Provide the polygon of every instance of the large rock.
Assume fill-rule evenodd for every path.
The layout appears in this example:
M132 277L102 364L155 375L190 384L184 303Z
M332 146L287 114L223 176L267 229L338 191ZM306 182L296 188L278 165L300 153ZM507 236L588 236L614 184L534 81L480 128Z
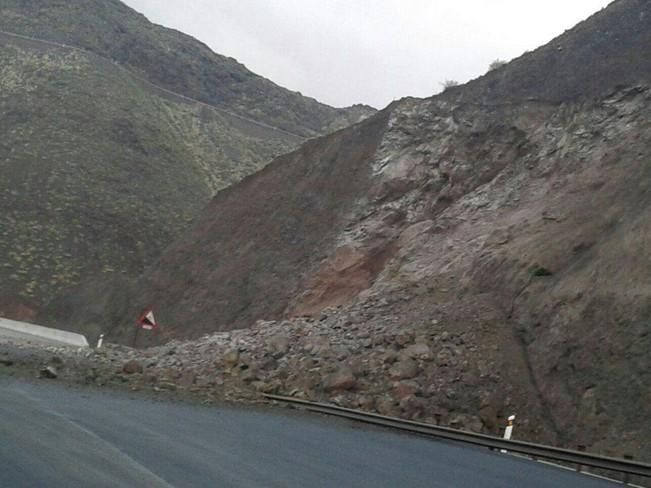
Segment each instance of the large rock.
M373 397L367 396L361 396L357 398L357 406L362 410L368 411L372 411L375 407L375 400Z
M258 373L255 367L248 365L242 365L246 367L240 367L237 375L241 381L250 383L259 379L258 377Z
M466 414L456 414L451 417L449 422L449 426L456 429L465 430L477 433L481 432L483 427L483 423L479 417Z
M398 358L398 356L394 351L390 350L389 350L387 351L386 351L380 355L380 361L384 364L392 364L396 362Z
M383 397L376 402L376 409L379 414L387 416L397 417L399 414L399 410L394 400L387 397Z
M143 367L141 362L137 360L131 360L124 364L122 371L126 374L139 374L143 372Z
M421 390L420 385L414 381L401 381L394 383L393 388L392 387L393 396L399 400L401 400L409 396L419 394Z
M330 348L330 343L329 339L325 336L313 336L307 338L305 342L304 349L307 353L314 355L319 355L323 356L327 353Z
M417 362L411 359L405 359L393 365L389 370L389 375L391 379L396 380L410 379L416 377L419 372L419 368Z
M348 368L342 368L335 372L325 377L322 384L325 391L348 390L354 389L357 385L357 380L352 370Z
M196 374L192 371L187 371L181 372L181 374L177 380L178 385L184 388L189 388L193 386L196 382Z
M287 336L283 335L277 335L270 338L267 342L267 346L271 354L276 358L282 357L289 351L290 347L290 340Z
M425 410L426 404L424 400L413 395L409 395L400 401L400 407L403 412L408 418L412 419L421 418Z
M433 354L430 348L427 344L421 343L417 343L408 347L402 351L403 355L410 358L424 360L428 361L433 359Z
M281 386L280 382L276 380L270 382L260 381L255 381L251 383L251 386L257 391L261 393L269 394L278 392Z
M39 376L42 378L53 379L57 379L58 375L57 369L53 366L46 366L45 368L41 369Z
M230 349L223 354L222 359L224 365L228 368L232 368L236 366L239 362L240 358L240 354L238 349Z
M395 344L396 344L403 347L407 344L411 342L414 338L412 333L405 332L403 333L397 334L394 339Z
M488 431L493 432L497 430L498 424L497 412L493 406L489 405L485 405L480 408L479 413L479 417L485 427Z

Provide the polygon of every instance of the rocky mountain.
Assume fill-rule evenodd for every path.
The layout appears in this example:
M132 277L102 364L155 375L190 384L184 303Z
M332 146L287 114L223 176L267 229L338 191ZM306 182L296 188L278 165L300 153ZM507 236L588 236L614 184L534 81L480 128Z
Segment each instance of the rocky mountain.
M288 393L391 414L494 432L507 415L518 414L518 436L615 455L634 454L649 460L651 371L648 279L651 196L651 59L646 54L651 33L651 2L638 0L619 0L556 40L469 84L426 100L405 99L350 128L310 141L233 186L218 193L194 224L137 281L108 286L98 283L53 304L43 318L94 335L103 330L111 341L133 343L134 319L144 306L153 306L162 325L160 334L141 338L141 344L212 334L183 345L183 357L170 361L193 369L201 378L222 374L252 390Z
M284 89L256 75L232 59L215 54L199 42L180 33L154 25L119 1L0 1L0 237L0 310L5 316L28 317L55 293L95 275L100 281L115 274L138 274L175 238L218 190L261 168L272 157L292 149L307 137L367 116L373 110L359 105L348 110L332 108Z
M190 36L151 23L145 17L118 0L0 0L0 30L15 33L79 47L102 56L128 68L132 72L159 86L203 102L225 108L235 113L302 136L311 136L322 134L325 128L331 129L343 127L373 112L372 108L365 106L355 106L348 109L337 109L283 88L252 72L232 58L220 55Z
M601 96L606 87L625 86L647 81L650 73L648 57L645 53L646 46L651 45L651 33L648 28L649 20L648 0L615 0L607 7L550 42L530 53L525 54L508 65L490 72L485 76L462 88L453 88L464 100L488 103L498 100L515 102L533 99L554 103L583 100Z

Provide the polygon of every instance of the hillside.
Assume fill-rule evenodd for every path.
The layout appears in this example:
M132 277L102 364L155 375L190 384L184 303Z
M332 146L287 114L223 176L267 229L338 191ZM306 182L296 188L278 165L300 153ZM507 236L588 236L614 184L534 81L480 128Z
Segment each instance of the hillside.
M607 7L545 45L512 61L508 65L490 72L465 86L449 90L466 102L494 103L498 101L515 102L533 99L554 103L585 100L601 96L605 90L619 86L631 85L647 81L651 75L651 68L645 48L651 45L651 31L649 27L649 2L645 0L615 0Z
M0 315L29 318L53 295L92 277L101 280L117 275L137 275L183 230L216 192L259 169L271 159L293 148L307 136L326 131L373 111L360 105L347 110L334 109L281 88L252 73L232 59L217 55L190 37L149 23L144 17L116 1L17 2L0 0L0 31L0 52L0 253L5 257L0 264ZM175 72L183 79L167 79ZM204 98L206 104L187 97Z
M225 108L233 112L305 137L313 136L357 122L361 113L364 117L375 111L369 107L359 106L348 109L336 109L285 89L250 71L234 59L215 53L194 38L177 31L152 24L144 16L117 0L0 0L0 30L71 45L88 50L116 62L157 85L203 102Z
M651 385L648 267L651 136L651 57L645 56L651 27L651 2L620 0L551 43L478 80L427 100L403 99L358 125L308 142L216 196L193 225L138 280L108 287L100 283L53 303L43 318L96 335L103 330L112 341L133 343L133 318L147 305L153 306L162 325L160 334L143 338L142 344L245 328L230 334L216 334L182 345L188 355L172 360L202 376L219 374L243 388L290 393L390 414L433 421L438 416L451 425L493 433L506 416L517 412L519 436L614 455L632 454L649 460ZM615 52L602 37L617 39Z
M53 292L98 272L137 272L183 229L214 192L256 170L271 156L290 147L290 141L249 135L236 127L219 112L161 97L110 64L79 52L53 48L35 49L18 45L6 38L0 40L0 132L3 136L0 146L0 251L4 258L0 270L2 295L32 303L49 298Z

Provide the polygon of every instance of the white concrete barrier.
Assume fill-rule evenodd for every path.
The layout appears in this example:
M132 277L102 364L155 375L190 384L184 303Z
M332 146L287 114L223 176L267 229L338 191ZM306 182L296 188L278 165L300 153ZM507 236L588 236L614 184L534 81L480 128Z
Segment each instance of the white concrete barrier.
M83 335L67 331L45 327L33 324L0 318L0 329L4 329L46 340L77 347L89 347L88 341Z

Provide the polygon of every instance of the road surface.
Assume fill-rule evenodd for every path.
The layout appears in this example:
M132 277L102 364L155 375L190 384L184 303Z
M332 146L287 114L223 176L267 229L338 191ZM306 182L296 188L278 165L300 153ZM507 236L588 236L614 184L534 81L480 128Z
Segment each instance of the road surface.
M194 487L454 487L603 488L617 485L538 463L483 450L364 427L344 421L283 410L224 407L214 408L152 401L115 392L73 389L53 383L28 383L0 377L0 486L15 487Z
M32 335L2 328L1 323L0 324L0 341L3 341L7 340L15 343L44 345L53 346L63 346L68 345L61 342L42 338Z
M11 328L7 328L2 325L12 322L15 324L20 324L20 322L10 321L6 319L0 318L0 343L9 341L9 342L35 345L56 346L65 346L70 347L70 344L63 341L54 340L19 331L14 330ZM28 326L32 324L24 324Z

